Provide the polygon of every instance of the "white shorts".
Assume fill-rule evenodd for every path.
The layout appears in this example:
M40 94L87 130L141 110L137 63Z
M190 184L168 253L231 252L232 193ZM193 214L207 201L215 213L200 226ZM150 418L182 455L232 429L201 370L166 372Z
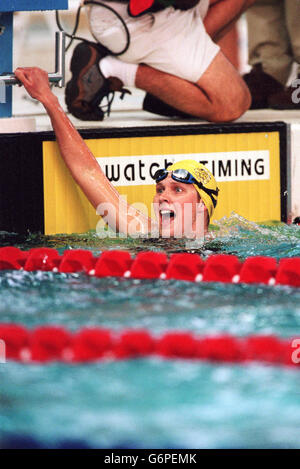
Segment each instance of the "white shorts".
M219 46L215 44L206 32L203 24L203 20L208 10L209 0L202 0L193 8L185 11L176 10L172 7L153 13L147 13L137 18L129 17L127 10L128 4L101 0L106 4L116 10L122 17L126 23L130 33L130 46L128 51L117 57L125 62L138 64L143 63L159 70L179 77L194 83L197 82L220 50ZM115 53L123 50L126 43L126 36L124 28L119 19L111 12L100 6L90 6L88 13L91 31L95 38L102 44Z

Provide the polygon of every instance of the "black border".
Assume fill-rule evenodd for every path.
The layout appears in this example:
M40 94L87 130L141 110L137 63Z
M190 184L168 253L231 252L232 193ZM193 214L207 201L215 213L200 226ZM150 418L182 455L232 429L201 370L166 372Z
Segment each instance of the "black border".
M44 233L44 207L43 166L43 153L40 139L36 139L33 134L16 134L12 136L5 134L0 134L0 231L6 231L11 233L24 234L28 232L35 233Z
M189 123L187 120L187 123L177 125L173 124L160 126L121 127L89 128L76 128L84 139L95 138L122 138L162 136L217 134L253 133L278 131L280 133L287 127L287 123L282 121L270 122L259 122L212 124ZM53 131L43 131L41 132L36 132L32 134L43 140L55 140L55 136ZM13 134L6 134L7 137L15 135Z
M32 133L6 134L0 134L0 198L0 230L4 230L9 232L26 233L27 231L44 233L44 206L43 169L43 141L55 141L55 135L53 131L45 131ZM282 121L274 122L257 122L214 124L195 124L187 122L183 125L172 124L164 126L117 128L104 128L78 129L81 136L86 139L130 138L137 137L157 137L212 134L217 135L224 134L278 132L280 140L280 181L281 203L281 222L287 222L288 216L287 190L288 186L287 174L288 162L288 124Z

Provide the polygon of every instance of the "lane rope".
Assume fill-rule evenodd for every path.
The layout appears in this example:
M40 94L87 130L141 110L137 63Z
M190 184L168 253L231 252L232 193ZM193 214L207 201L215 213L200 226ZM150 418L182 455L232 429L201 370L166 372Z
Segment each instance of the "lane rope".
M294 341L281 339L274 336L252 336L244 338L237 338L229 335L198 337L186 332L169 332L158 338L153 336L147 331L128 330L118 333L101 328L84 329L74 334L61 327L39 327L31 332L20 325L10 324L0 324L0 338L5 345L6 358L27 363L55 361L63 361L69 363L86 362L98 360L111 360L153 356L173 358L243 363L251 361L259 361L266 363L293 365L298 364L297 351L293 347ZM23 251L15 247L0 248L0 270L49 271L61 273L83 272L88 275L98 277L118 277L140 279L175 279L196 282L257 283L268 285L285 285L300 287L300 258L286 258L277 263L276 258L259 256L249 257L243 263L234 255L212 255L205 261L197 254L180 253L171 255L169 259L166 254L152 251L139 253L134 259L128 251L105 251L97 258L89 250L66 250L61 257L56 249L48 248L34 248L29 251Z
M19 324L0 324L0 339L5 345L5 351L6 359L29 364L37 363L62 362L72 364L100 361L108 361L155 357L165 359L176 359L198 361L206 361L223 363L248 364L252 362L260 362L264 364L294 366L300 362L300 339L285 339L272 335L254 335L243 337L237 337L227 334L201 336L185 331L173 331L157 336L146 330L127 329L122 331L117 331L96 327L84 328L75 332L70 331L60 326L40 326L31 330Z
M286 285L294 287L300 287L300 257L283 258L278 262L274 257L258 256L249 257L243 263L236 256L223 254L213 255L204 260L198 254L180 253L172 254L169 259L165 253L149 251L138 253L134 259L129 252L118 250L103 251L97 258L90 251L81 249L71 250L65 250L62 256L54 248L34 248L28 251L23 251L15 247L2 247L0 251L0 270L51 271L61 273L67 273L82 272L90 276L101 277L118 277L140 279L174 279L195 282L213 282L276 285Z

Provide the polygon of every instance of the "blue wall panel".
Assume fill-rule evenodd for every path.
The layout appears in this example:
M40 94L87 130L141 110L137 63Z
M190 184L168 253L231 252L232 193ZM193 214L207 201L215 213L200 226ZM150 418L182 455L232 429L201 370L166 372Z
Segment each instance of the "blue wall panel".
M0 36L0 74L8 72L11 73L13 65L12 62L12 54L13 34L12 23L13 17L13 13L0 13L0 25L5 28L3 33ZM1 88L0 117L10 117L12 110L12 86L6 86ZM2 96L4 92L5 96Z
M0 2L0 11L4 11L8 12L13 11L24 11L45 10L68 9L68 0L5 0Z
M1 28L0 41L0 73L11 73L13 66L12 62L13 40L13 11L57 10L64 9L68 9L68 0L0 0L0 24ZM0 96L0 117L10 117L12 113L12 86L7 86L4 88L1 83Z

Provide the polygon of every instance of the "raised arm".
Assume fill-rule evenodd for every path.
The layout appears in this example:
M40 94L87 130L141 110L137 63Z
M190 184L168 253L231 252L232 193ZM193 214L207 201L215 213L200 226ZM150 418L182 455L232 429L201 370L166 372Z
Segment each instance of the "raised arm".
M151 220L133 207L125 203L118 192L112 185L101 169L95 158L61 107L57 98L52 92L49 85L47 72L35 67L33 68L18 68L15 72L16 77L20 80L30 95L42 103L50 118L54 130L61 155L73 178L80 187L92 205L96 208L101 204L106 204L107 212L105 219L110 226L118 231L131 235L141 234L145 234L149 232L151 228ZM108 210L111 204L113 210Z

